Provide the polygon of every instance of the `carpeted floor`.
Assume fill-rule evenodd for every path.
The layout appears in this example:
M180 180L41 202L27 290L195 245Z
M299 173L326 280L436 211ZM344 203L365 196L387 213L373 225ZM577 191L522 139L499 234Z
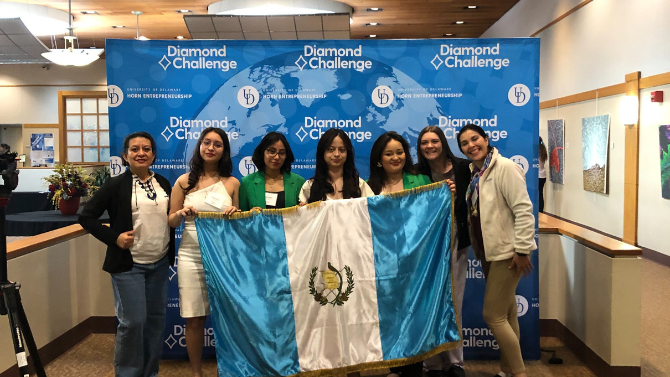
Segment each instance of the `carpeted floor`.
M647 260L643 260L642 271L642 326L641 331L642 377L670 377L670 322L667 317L670 312L670 268L655 263ZM48 377L64 377L87 376L113 377L113 348L114 335L97 334L90 336L47 366L46 370ZM548 355L544 353L541 361L531 361L527 363L528 375L532 377L568 376L573 377L596 377L556 338L542 338L541 345L557 350L557 355L564 360L564 365L551 365L547 363ZM467 377L490 377L499 370L496 361L468 361L466 367ZM190 376L190 369L187 361L162 361L160 369L160 376ZM204 363L204 375L208 377L216 377L215 362L210 360ZM362 372L362 376L385 376L386 370Z

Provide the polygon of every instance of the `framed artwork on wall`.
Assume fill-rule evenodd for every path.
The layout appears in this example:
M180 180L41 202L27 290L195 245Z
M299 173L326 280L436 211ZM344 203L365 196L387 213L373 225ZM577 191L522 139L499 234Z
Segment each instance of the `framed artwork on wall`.
M661 164L661 177L662 197L666 199L670 199L670 125L663 125L659 127L660 156Z
M582 118L582 149L583 171L583 179L584 189L588 191L606 194L608 193L608 161L609 129L610 115L602 115L588 118Z
M549 164L549 177L551 182L562 184L564 183L564 135L564 119L558 119L556 120L548 120L548 142Z

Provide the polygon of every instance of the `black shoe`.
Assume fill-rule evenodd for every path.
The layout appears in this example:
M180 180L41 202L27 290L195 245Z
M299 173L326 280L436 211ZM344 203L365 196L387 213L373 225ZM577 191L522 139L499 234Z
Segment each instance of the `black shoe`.
M450 369L446 372L446 377L466 377L465 372L463 368L457 365L452 365Z
M445 377L445 373L441 370L429 370L426 372L426 376L429 377Z

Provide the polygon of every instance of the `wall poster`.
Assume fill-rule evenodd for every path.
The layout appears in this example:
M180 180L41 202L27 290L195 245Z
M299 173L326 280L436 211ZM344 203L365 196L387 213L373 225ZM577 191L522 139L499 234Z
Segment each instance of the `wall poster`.
M588 118L582 118L582 149L583 171L583 178L584 190L599 193L608 194L608 161L609 129L610 115L603 115Z

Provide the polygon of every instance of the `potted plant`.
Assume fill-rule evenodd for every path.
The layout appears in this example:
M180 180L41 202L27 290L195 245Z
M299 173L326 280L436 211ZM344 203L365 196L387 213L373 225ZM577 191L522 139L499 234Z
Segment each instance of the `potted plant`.
M60 164L55 166L53 174L43 179L48 183L49 195L53 204L59 209L63 215L73 215L77 213L79 206L81 197L91 195L99 188L94 183L94 177L83 172L82 168L66 164Z

